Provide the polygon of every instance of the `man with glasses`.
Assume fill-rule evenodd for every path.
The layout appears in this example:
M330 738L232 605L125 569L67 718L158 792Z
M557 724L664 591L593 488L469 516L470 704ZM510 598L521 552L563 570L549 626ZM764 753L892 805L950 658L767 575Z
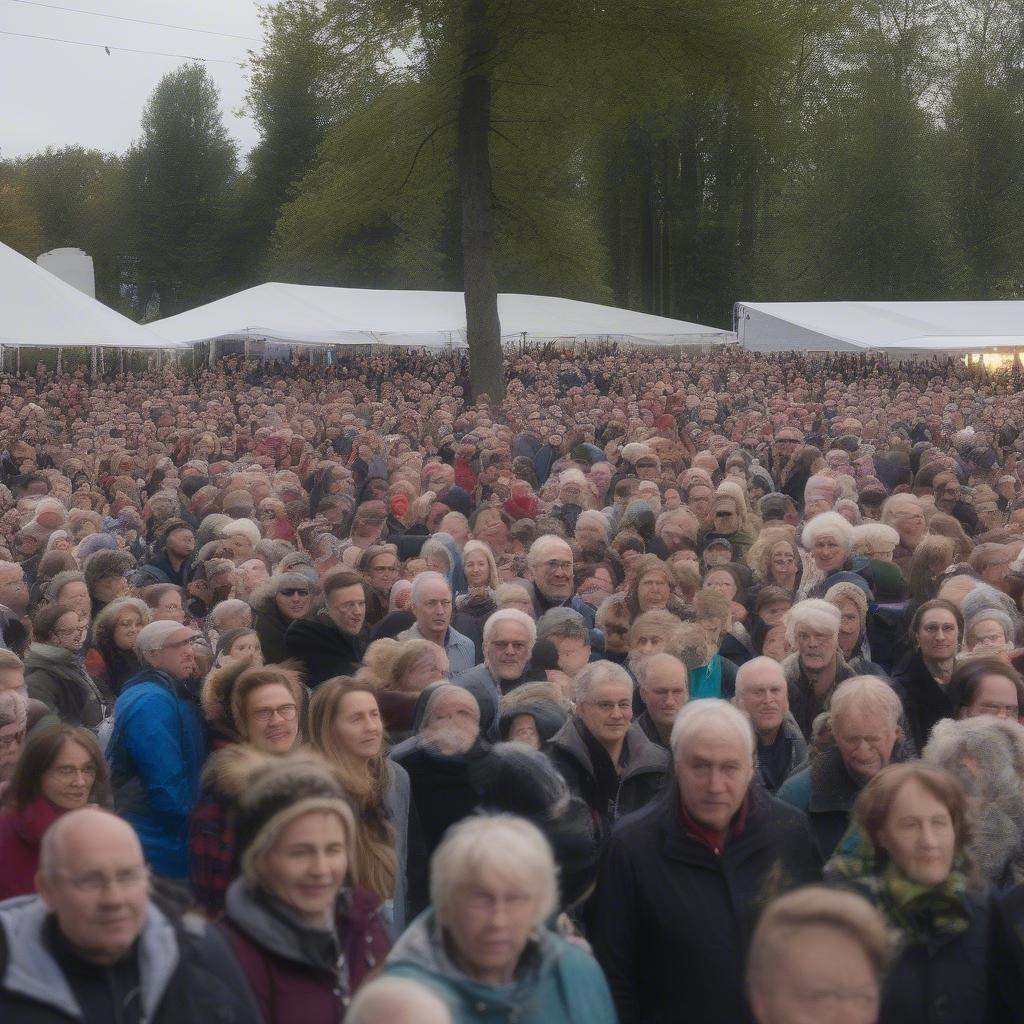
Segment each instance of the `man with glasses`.
M572 549L566 541L552 535L542 535L532 545L527 556L527 563L532 582L526 585L534 605L535 616L538 620L545 612L554 607L569 607L580 613L589 629L594 627L595 610L574 593L574 565Z
M652 743L633 719L633 680L624 668L604 660L587 664L575 677L575 713L552 738L547 752L571 790L587 804L605 840L619 818L648 804L662 789L669 760L668 752Z
M199 795L201 773L206 754L206 738L198 705L199 683L195 678L196 662L193 646L200 634L174 621L160 620L143 627L136 640L136 651L144 667L127 681L115 705L113 730L107 750L117 811L136 829L150 865L157 874L179 882L188 876L188 823Z
M173 920L149 900L149 874L141 846L131 827L112 814L94 807L66 813L44 834L36 883L39 895L6 902L0 910L0 1019L7 1021L99 1021L168 1024L215 1019L229 1024L245 1024L259 1019L259 1012L245 979L220 933L197 918L186 923Z

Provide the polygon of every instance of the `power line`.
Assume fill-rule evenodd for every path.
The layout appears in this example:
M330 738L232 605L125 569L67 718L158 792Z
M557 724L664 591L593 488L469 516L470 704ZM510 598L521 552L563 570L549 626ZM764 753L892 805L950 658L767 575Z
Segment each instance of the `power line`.
M208 63L218 63L229 64L239 67L244 67L245 62L244 58L206 58L192 55L148 50L96 43L9 31L0 30L1 35L96 48L104 50L109 54L115 51L148 55L154 55Z
M52 10L152 26L220 36L258 43L262 40L237 34L145 20L130 17L83 10L45 3L34 0L10 0L10 2Z

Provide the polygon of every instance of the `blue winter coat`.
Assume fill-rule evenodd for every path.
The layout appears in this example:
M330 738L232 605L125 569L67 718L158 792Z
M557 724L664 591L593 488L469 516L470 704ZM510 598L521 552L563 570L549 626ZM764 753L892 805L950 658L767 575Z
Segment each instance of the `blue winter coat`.
M115 705L113 730L107 752L115 794L115 809L135 828L150 866L156 874L177 880L189 877L189 820L200 793L200 778L206 755L205 737L199 709L186 684L149 666L128 680Z
M520 977L508 986L493 986L474 981L457 969L446 954L440 927L431 908L417 918L391 951L385 966L384 974L410 978L434 989L448 1004L454 1024L616 1024L617 1018L607 983L597 962L582 949L544 928L539 929L539 938L528 947Z

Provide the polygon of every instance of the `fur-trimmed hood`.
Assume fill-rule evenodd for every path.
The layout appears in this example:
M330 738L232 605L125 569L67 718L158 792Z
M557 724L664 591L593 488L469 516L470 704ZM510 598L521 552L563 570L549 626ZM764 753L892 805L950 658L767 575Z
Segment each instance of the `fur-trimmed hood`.
M239 799L246 788L254 771L274 759L274 755L268 754L247 743L232 743L220 749L210 756L205 766L202 778L203 787L212 789L222 798L234 803Z

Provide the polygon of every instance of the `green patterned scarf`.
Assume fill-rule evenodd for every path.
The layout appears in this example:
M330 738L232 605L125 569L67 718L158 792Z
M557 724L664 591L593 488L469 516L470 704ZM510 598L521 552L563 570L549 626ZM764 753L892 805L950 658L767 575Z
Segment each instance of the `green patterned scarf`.
M922 943L937 935L954 935L962 933L969 927L970 917L967 901L969 885L962 852L955 856L951 872L944 882L936 886L921 885L906 878L893 862L882 859L865 833L853 824L842 839L826 869L826 879L852 882L864 892L886 917L889 923L900 931L906 944Z

